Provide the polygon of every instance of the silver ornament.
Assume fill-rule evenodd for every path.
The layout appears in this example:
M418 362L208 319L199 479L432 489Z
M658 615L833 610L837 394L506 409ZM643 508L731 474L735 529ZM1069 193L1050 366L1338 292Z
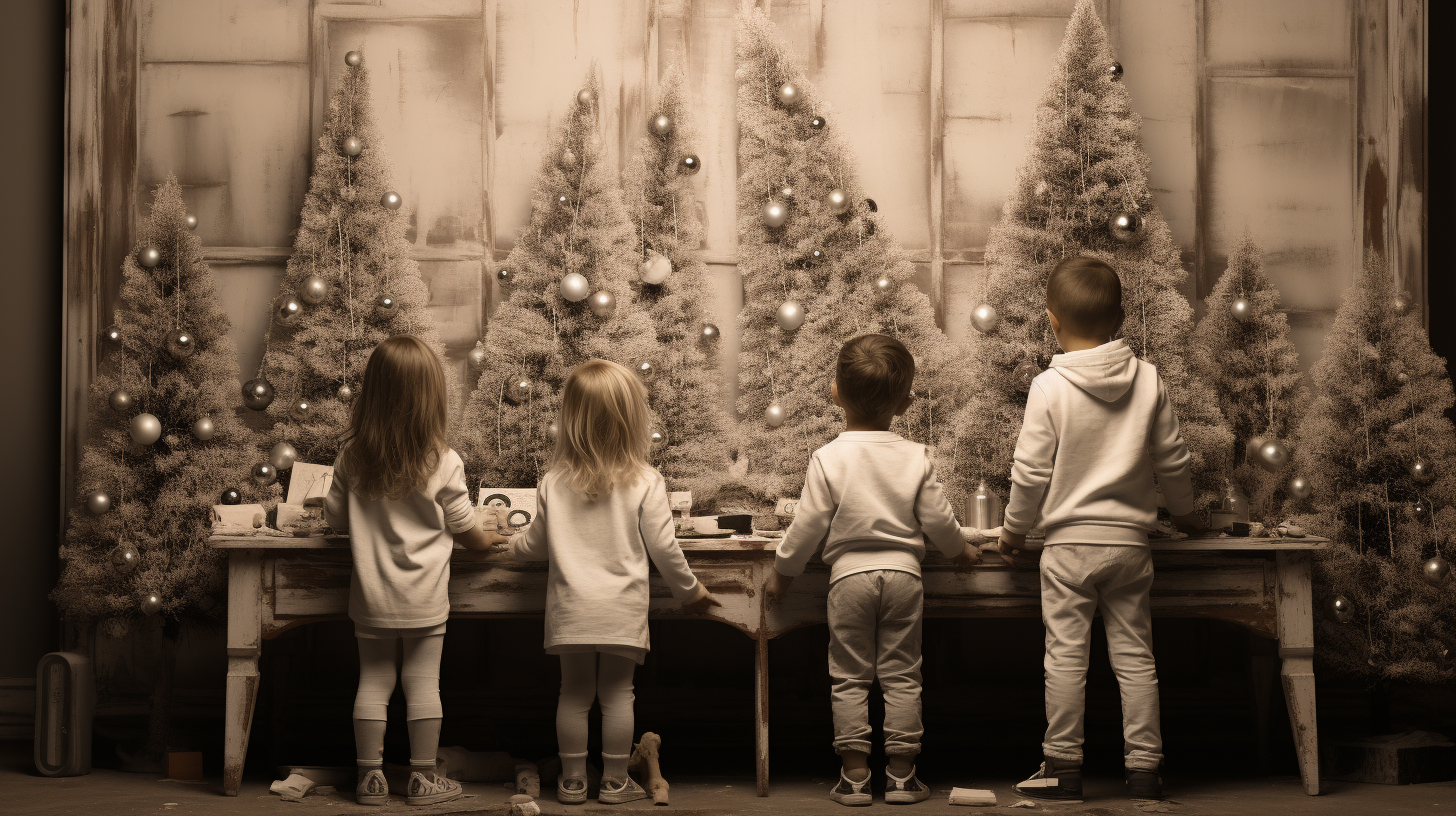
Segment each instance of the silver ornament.
M271 383L265 378L260 376L249 381L243 385L242 390L244 405L251 410L258 411L265 410L272 402L274 398L274 389Z
M785 301L778 309L776 313L776 322L783 331L796 331L805 321L806 315L801 305L794 301Z
M1412 310L1413 302L1411 295L1407 292L1401 292L1392 299L1392 307L1396 314L1403 316L1407 314Z
M1422 499L1418 499L1411 507L1412 514L1415 520L1424 523L1429 522L1431 518L1431 507L1430 503Z
M1408 466L1408 470L1413 480L1419 483L1426 483L1432 480L1434 473L1432 463L1423 457L1418 456L1412 460Z
M209 441L216 435L216 425L208 415L195 420L190 431L196 440L203 441Z
M562 298L570 302L579 302L590 295L589 283L585 277L578 273L572 272L562 277L559 286L559 291Z
M312 417L314 409L312 402L305 398L301 398L294 401L289 407L289 416L294 420L300 422L308 421Z
M329 295L331 287L330 283L317 274L310 274L300 284L297 291L298 297L305 303L309 305L317 305L323 302Z
M297 297L290 295L280 296L275 305L274 317L278 323L285 326L295 325L304 312L304 305Z
M475 345L467 354L467 360L472 369L479 371L485 367L489 358L485 347L482 341L478 341Z
M1422 578L1432 585L1438 585L1443 582L1449 577L1451 570L1450 564L1439 554L1423 562L1421 573Z
M140 609L143 613L149 616L159 614L163 608L163 602L161 596L157 593L153 592L143 593L139 603Z
M111 551L110 558L112 568L118 573L124 575L129 574L135 570L140 561L140 553L132 544L120 544Z
M1286 445L1281 441L1277 439L1266 437L1263 444L1259 449L1259 454L1255 463L1269 472L1276 472L1288 463L1290 454Z
M108 512L112 506L112 502L110 497L104 490L94 490L87 495L85 502L87 510L93 515L99 516Z
M396 299L390 295L386 294L381 294L375 299L374 309L375 313L379 318L387 320L393 317L397 313L398 303Z
M1354 618L1354 608L1353 604L1349 599L1342 595L1336 595L1329 603L1329 610L1332 617L1339 623L1350 623Z
M821 130L827 125L827 120L822 116L816 115L811 118L809 122L810 128L814 130Z
M1396 379L1400 384L1404 384L1408 383L1410 378L1408 373L1404 371L1401 371L1396 374Z
M108 402L110 409L118 413L126 413L130 411L134 404L134 399L126 390L119 388L111 392L108 398Z
M976 330L982 333L988 333L996 329L1000 320L999 315L994 307L986 303L982 303L973 310L971 317L971 323Z
M154 443L161 437L162 427L158 418L149 413L141 413L131 419L129 426L129 434L134 442L141 445L150 445Z
M877 292L882 293L888 293L893 287L893 281L887 276L882 276L875 280L874 286Z
M704 322L699 329L699 343L705 347L711 347L715 346L721 335L719 328L714 324L710 322Z
M795 191L792 185L786 183L780 187L776 194L780 198L787 202L791 202L794 199Z
M145 268L155 268L161 263L162 257L161 251L157 248L153 246L145 246L137 253L137 260L140 265Z
M809 253L808 258L809 264L816 265L823 262L828 257L824 250L817 248Z
M1232 315L1238 322L1247 322L1253 315L1254 308L1252 303L1243 297L1233 300L1229 307Z
M666 137L672 133L675 124L671 116L664 113L653 118L650 122L650 128L653 134L659 137Z
M293 445L285 441L280 441L271 448L269 454L269 462L276 471L288 470L297 461L298 453Z
M588 87L580 89L576 97L577 103L584 107L590 106L596 99L596 93L594 89Z
M777 401L773 401L766 407L764 416L766 424L771 428L777 428L783 425L786 419L786 411Z
M850 200L848 194L843 190L839 188L834 188L826 196L825 203L832 212L837 215L846 213L850 208Z
M1253 463L1258 459L1260 450L1265 443L1266 439L1263 435L1257 435L1246 441L1244 458L1246 462Z
M574 169L578 163L578 158L574 152L568 148L563 150L558 161L559 166L565 169Z
M1024 393L1029 392L1033 380L1042 373L1042 368L1029 358L1019 362L1012 372L1013 380L1018 390Z
M336 392L336 396L339 401L346 404L352 401L355 395L354 389L346 383L339 386Z
M117 324L113 324L106 329L102 335L103 341L107 344L114 347L118 347L122 346L123 334L121 327Z
M695 174L701 169L701 162L698 156L694 154L687 154L681 158L679 165L683 172L690 175Z
M563 209L570 209L572 205L570 197L565 194L559 194L556 199L556 204Z
M277 481L278 475L277 470L270 462L258 462L253 465L250 472L250 476L255 483L260 486L267 486L272 484Z
M666 447L668 440L666 433L659 429L654 429L650 435L650 445L652 450L658 451Z
M514 280L513 274L509 268L502 267L496 271L496 278L501 287L505 287L510 285Z
M387 191L381 196L380 203L384 208L392 211L399 210L402 205L402 198L396 191Z
M176 359L185 359L191 356L196 349L196 337L191 331L184 329L178 329L169 333L166 340L167 351Z
M647 258L642 261L639 268L639 276L641 281L648 284L659 285L665 282L670 276L673 270L671 262L664 256L653 250L649 250Z
M616 307L615 295L607 290L599 290L590 297L589 304L589 309L595 316L605 319L609 318L614 314Z
M1119 212L1108 218L1107 227L1110 235L1116 240L1123 243L1132 243L1141 237L1144 226L1144 219L1137 212Z
M1303 499L1308 497L1312 493L1313 487L1309 481L1302 476L1295 475L1289 479L1287 485L1287 489L1290 495L1295 499Z
M650 381L655 378L656 370L656 366L650 361L644 360L634 364L634 371L645 381Z
M874 213L878 210L877 204L873 198L866 198L862 201L864 205L869 212Z
M507 381L505 391L507 399L516 403L524 402L532 397L533 385L531 380L524 376L514 376Z
M1121 63L1115 61L1107 67L1107 73L1110 79L1114 81L1120 80L1124 72L1124 69Z
M559 437L559 426L557 421L553 420L547 427L546 432L548 438L554 442Z
M352 136L343 139L342 148L345 155L352 157L357 157L362 153L363 143L358 137Z
M775 96L777 103L786 108L793 108L799 103L801 96L800 92L794 84L786 82L778 87Z
M788 207L783 201L771 198L765 203L762 214L762 219L765 226L771 229L779 228L787 221Z
M344 60L346 64L351 67L358 67L362 62L362 55L357 51L350 51L346 53Z
M197 216L189 213L185 217L185 224L189 230L195 230L199 224L199 220Z

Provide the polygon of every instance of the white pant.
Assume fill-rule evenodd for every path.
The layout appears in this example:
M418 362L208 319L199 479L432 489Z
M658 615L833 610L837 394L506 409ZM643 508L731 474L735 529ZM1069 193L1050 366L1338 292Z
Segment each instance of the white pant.
M1042 752L1049 757L1081 761L1084 737L1085 683L1094 613L1100 610L1104 619L1110 661L1119 683L1122 701L1126 768L1155 770L1163 760L1156 672L1152 653L1149 590L1154 576L1151 555L1148 547L1080 544L1060 544L1044 548L1040 562L1043 616L1046 630L1045 697L1048 726Z
M870 752L868 703L869 687L878 679L885 706L883 729L886 755L918 755L923 731L921 712L921 657L923 588L920 576L897 570L875 570L851 574L832 583L828 595L827 614L830 633L829 670L832 681L831 700L835 731L834 746L838 754L847 751Z

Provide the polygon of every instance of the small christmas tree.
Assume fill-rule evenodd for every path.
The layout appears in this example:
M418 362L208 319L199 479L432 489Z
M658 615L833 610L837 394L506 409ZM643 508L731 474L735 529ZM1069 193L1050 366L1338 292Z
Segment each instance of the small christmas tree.
M281 293L275 303L258 377L244 385L244 403L255 410L266 410L273 423L272 437L274 466L284 472L291 463L290 452L303 461L332 465L349 419L349 404L359 389L367 358L379 341L396 334L413 334L444 355L427 305L429 294L410 255L401 197L391 189L388 163L369 101L369 80L361 52L349 52L343 77L331 100ZM458 389L452 371L446 371L452 393Z
M890 429L933 448L953 502L965 493L953 479L955 450L948 420L960 396L961 379L950 372L953 349L935 323L933 305L912 281L914 270L902 249L876 221L877 206L860 188L842 143L822 103L761 9L739 15L736 43L739 150L738 208L739 266L744 286L738 408L743 423L749 485L766 504L800 491L811 454L843 429L843 412L831 403L829 390L841 344L865 332L897 336L918 360L914 389L919 399ZM770 523L761 511L759 524Z
M605 161L598 128L598 83L594 69L577 95L562 128L547 148L533 193L532 217L497 276L507 296L488 324L486 335L469 356L480 374L466 405L460 435L468 476L484 486L529 487L537 483L550 455L561 387L573 367L591 358L604 358L626 365L648 378L662 377L665 358L646 310L635 301L630 283L638 270L637 240L614 173ZM674 430L654 425L670 438Z
M1233 467L1230 477L1249 499L1255 517L1273 522L1272 514L1283 507L1289 474L1284 471L1281 451L1287 457L1287 445L1296 429L1308 396L1298 364L1298 354L1289 336L1287 316L1279 310L1281 296L1263 272L1260 251L1250 235L1245 235L1236 246L1228 267L1205 302L1208 311L1195 330L1191 347L1195 373L1212 387L1233 433L1235 446L1228 454ZM1265 454L1274 454L1275 460L1263 458Z
M1327 336L1324 356L1312 370L1313 400L1295 438L1293 467L1311 483L1313 494L1289 501L1294 522L1333 541L1331 554L1317 563L1316 614L1322 656L1345 673L1424 682L1446 682L1456 677L1456 595L1444 549L1456 524L1456 431L1444 414L1456 401L1444 360L1434 354L1407 297L1396 294L1384 265L1372 255L1340 308Z
M72 508L60 555L64 567L51 599L72 622L101 624L104 631L119 637L135 623L149 619L164 628L164 653L153 702L150 753L158 757L165 746L173 651L181 620L216 618L224 590L224 558L208 546L210 506L219 502L224 490L237 489L241 501L261 503L277 492L252 482L248 465L260 455L256 437L237 417L237 363L227 315L220 305L198 238L189 231L196 220L187 214L177 179L169 175L156 193L150 216L139 224L135 251L124 260L120 305L103 339L107 351L91 389L89 435L77 473L78 507Z
M1045 311L1045 289L1051 269L1064 258L1083 254L1104 259L1117 270L1122 283L1125 318L1120 335L1137 355L1156 366L1171 395L1183 435L1190 448L1195 485L1206 500L1221 486L1232 439L1210 388L1193 377L1185 361L1194 312L1179 288L1186 278L1177 247L1147 185L1150 162L1138 141L1139 122L1092 0L1078 0L1039 107L1029 155L1021 167L1001 219L988 236L983 302L973 311L973 323L980 332L969 368L977 373L976 391L957 418L961 466L970 480L984 479L1004 500L1009 489L1010 467L1031 380L1048 366L1058 348Z
M665 75L657 101L649 111L649 134L643 138L637 160L628 167L624 179L629 214L637 231L636 249L641 263L637 303L647 311L662 351L662 370L649 384L651 401L667 439L653 459L672 490L692 490L697 506L710 506L729 469L731 457L730 423L722 407L717 364L718 327L705 319L707 268L697 253L703 237L692 182L702 163L692 149L696 139L686 98L686 76L680 67Z

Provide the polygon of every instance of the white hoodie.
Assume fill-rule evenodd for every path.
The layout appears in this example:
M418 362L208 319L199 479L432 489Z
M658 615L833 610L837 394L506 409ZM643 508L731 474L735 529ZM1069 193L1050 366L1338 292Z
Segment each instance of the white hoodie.
M1022 534L1037 525L1046 530L1046 545L1074 543L1144 545L1156 522L1155 473L1170 512L1178 516L1194 510L1194 496L1189 467L1190 457L1163 383L1153 365L1137 358L1121 339L1091 349L1053 356L1050 368L1033 380L1014 457L1011 494L1005 513L1005 529Z

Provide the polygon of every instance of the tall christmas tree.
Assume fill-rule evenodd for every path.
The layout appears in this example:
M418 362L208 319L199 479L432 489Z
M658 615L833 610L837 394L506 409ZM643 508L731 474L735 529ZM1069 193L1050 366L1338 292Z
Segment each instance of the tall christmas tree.
M614 172L606 162L598 132L598 81L594 70L574 100L562 127L547 148L533 193L531 219L497 275L507 298L490 320L485 337L469 355L480 374L466 405L460 435L468 476L484 486L529 487L537 483L551 451L560 390L572 368L591 358L604 358L626 365L651 381L665 376L666 359L646 310L634 298L631 283L638 270L637 239ZM675 431L654 418L655 431L670 439Z
M666 73L656 101L649 111L649 134L643 138L638 157L624 172L626 204L636 231L636 250L641 260L636 302L647 311L662 351L661 371L649 384L652 404L667 437L654 459L671 489L693 490L696 505L709 507L730 466L732 442L729 420L722 406L717 365L718 327L706 319L707 268L698 254L703 229L697 214L693 178L701 168L701 159L693 151L696 140L686 96L686 76L680 67Z
M1078 0L1038 110L1029 153L987 245L983 302L973 311L973 324L982 334L974 345L971 370L977 372L976 390L957 419L961 466L969 480L983 479L1005 499L1009 486L1010 467L1031 380L1048 366L1058 348L1045 312L1045 290L1050 270L1064 258L1079 255L1097 256L1111 263L1121 277L1125 318L1120 335L1137 355L1156 366L1172 397L1183 436L1192 452L1194 481L1204 499L1213 497L1222 483L1233 438L1219 411L1212 388L1194 378L1185 360L1194 311L1178 289L1186 278L1179 251L1146 183L1150 163L1138 141L1139 122L1092 0Z
M953 352L937 325L931 300L912 283L913 267L898 244L875 220L876 205L860 187L840 137L798 63L778 39L771 22L760 9L739 15L736 43L739 150L738 210L739 262L746 298L739 319L742 331L739 410L743 423L749 482L764 502L798 494L812 452L842 431L843 412L831 403L829 390L841 344L865 332L897 336L918 359L914 389L919 399L890 429L934 449L940 475L955 499L965 493L953 478L955 449L948 421L959 397L960 379L949 370Z
M369 77L360 52L348 52L343 76L331 99L299 225L280 294L275 301L264 356L257 377L242 386L247 407L266 411L273 421L271 465L284 472L294 459L331 465L338 451L339 438L348 426L349 403L358 391L367 358L379 341L396 334L415 335L443 354L427 304L429 296L410 251L401 197L391 189L388 161L376 129L369 99ZM452 392L458 388L447 368Z
M1456 587L1450 575L1449 531L1456 529L1456 431L1444 414L1456 401L1444 360L1434 354L1408 297L1396 293L1384 265L1372 256L1344 301L1327 336L1324 356L1311 372L1314 398L1295 439L1293 465L1312 485L1312 494L1289 502L1296 523L1333 540L1331 555L1318 563L1315 586L1320 653L1344 672L1427 682L1456 679Z
M237 360L226 312L221 307L197 237L191 233L196 218L187 214L178 182L170 175L157 190L150 215L138 225L136 249L124 260L120 305L103 337L106 354L91 388L90 439L84 449L77 476L78 496L59 552L64 566L52 598L65 617L75 622L101 624L103 631L118 636L145 619L161 625L165 635L163 659L154 697L151 753L158 756L165 746L173 648L182 619L209 619L221 613L225 560L206 543L210 528L208 510L227 490L236 489L244 502L263 502L277 491L251 481L248 464L260 456L257 437L237 417Z
M1227 268L1206 300L1207 312L1195 327L1191 352L1195 374L1212 387L1236 441L1227 458L1232 467L1229 477L1249 499L1254 517L1270 521L1286 499L1288 446L1308 397L1298 365L1298 353L1290 340L1287 316L1279 310L1280 295L1263 272L1260 251L1251 236L1245 234L1236 247ZM1294 485L1302 493L1303 482Z

